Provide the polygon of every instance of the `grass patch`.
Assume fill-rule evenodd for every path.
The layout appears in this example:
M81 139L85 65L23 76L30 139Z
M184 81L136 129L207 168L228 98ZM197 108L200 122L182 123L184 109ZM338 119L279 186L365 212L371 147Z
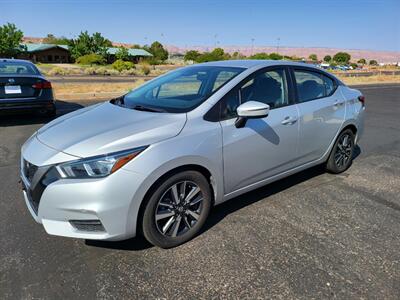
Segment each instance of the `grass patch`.
M400 75L376 75L372 76L346 77L342 77L339 75L337 76L346 84L352 85L365 84L386 83L400 83Z

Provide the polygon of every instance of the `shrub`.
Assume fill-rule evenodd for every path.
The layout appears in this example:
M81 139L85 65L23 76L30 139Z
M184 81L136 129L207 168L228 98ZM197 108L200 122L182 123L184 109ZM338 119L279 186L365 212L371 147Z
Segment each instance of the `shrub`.
M133 63L128 61L124 61L120 59L118 60L117 60L112 64L112 68L120 72L124 70L128 70L134 68L134 64Z
M123 75L128 75L126 76L133 75L137 75L137 71L133 68L126 70L122 70L120 74Z
M150 65L147 63L143 63L145 62L141 63L140 64L140 70L143 75L149 75L151 70L150 69Z
M88 67L90 68L86 68L84 71L85 74L90 75L95 75L96 73L96 68L94 67Z
M67 70L60 67L55 67L51 69L47 72L48 75L53 76L57 75L61 75L63 76L68 74Z
M77 58L76 61L76 63L84 65L104 65L106 62L105 58L103 56L96 54L89 54Z

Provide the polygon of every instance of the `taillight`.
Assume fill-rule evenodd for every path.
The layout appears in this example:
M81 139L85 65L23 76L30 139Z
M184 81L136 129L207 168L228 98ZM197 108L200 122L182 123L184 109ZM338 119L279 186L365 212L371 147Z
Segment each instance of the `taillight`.
M38 82L34 84L33 85L32 87L36 89L50 89L52 88L51 83L52 82L45 81L43 82Z
M363 107L364 105L365 107L365 97L363 96L359 96L358 99L361 103Z

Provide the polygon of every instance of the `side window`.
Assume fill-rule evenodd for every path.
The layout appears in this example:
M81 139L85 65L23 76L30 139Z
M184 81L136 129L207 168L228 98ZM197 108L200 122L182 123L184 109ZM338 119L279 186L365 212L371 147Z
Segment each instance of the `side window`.
M334 81L330 78L326 76L322 75L321 76L324 82L326 94L326 96L328 96L332 95L336 87Z
M269 105L271 109L277 108L288 105L288 98L286 73L283 68L269 71L252 75L239 86L230 91L222 100L221 107L221 119L226 119L233 118L237 116L236 110L239 105L248 101L256 101L265 103Z
M221 107L221 119L228 119L236 117L237 115L236 108L240 105L239 92L237 88L232 89L227 95L226 94L222 100Z
M295 76L298 94L298 98L299 102L305 102L316 99L329 96L334 92L335 88L335 84L332 79L317 72L308 71L302 70L295 70L294 72Z
M271 109L281 107L289 104L288 103L287 82L285 72L283 69L279 69L270 71L267 72L259 73L249 80L243 84L243 85L240 89L241 103L249 101L256 101L265 103L269 105Z

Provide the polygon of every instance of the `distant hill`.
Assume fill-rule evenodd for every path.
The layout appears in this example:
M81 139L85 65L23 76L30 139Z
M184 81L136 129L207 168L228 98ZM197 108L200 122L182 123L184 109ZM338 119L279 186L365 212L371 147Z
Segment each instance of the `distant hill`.
M309 54L316 54L320 60L326 55L331 55L331 56L340 51L348 52L351 56L353 61L363 58L369 60L374 59L379 62L390 63L400 62L400 51L381 51L373 50L351 49L330 48L314 47L283 47L279 47L279 54L286 55L295 56L308 58ZM250 46L219 46L227 52L232 53L237 51L247 56L253 53L265 52L267 53L276 52L277 50L276 46L254 46L254 49ZM210 46L196 46L180 47L172 45L167 45L166 48L173 53L184 53L188 50L197 50L201 52L210 51L214 48ZM44 38L30 37L24 37L24 43L41 43ZM112 42L115 47L121 46L129 48L133 45L128 43Z
M279 47L278 53L282 55L295 56L307 58L311 54L316 54L321 61L325 55L330 55L332 56L338 52L343 51L349 53L354 61L362 58L369 60L374 59L380 62L391 63L400 62L400 52L392 51L379 51L373 50L351 49L328 48L312 47ZM239 52L247 56L253 53L266 52L266 53L277 52L277 47L269 46L254 46L254 49L250 46L221 46L227 53ZM197 46L185 47L167 46L168 51L176 53L184 53L186 49L193 50L197 50L201 52L206 51L211 51L214 47Z

